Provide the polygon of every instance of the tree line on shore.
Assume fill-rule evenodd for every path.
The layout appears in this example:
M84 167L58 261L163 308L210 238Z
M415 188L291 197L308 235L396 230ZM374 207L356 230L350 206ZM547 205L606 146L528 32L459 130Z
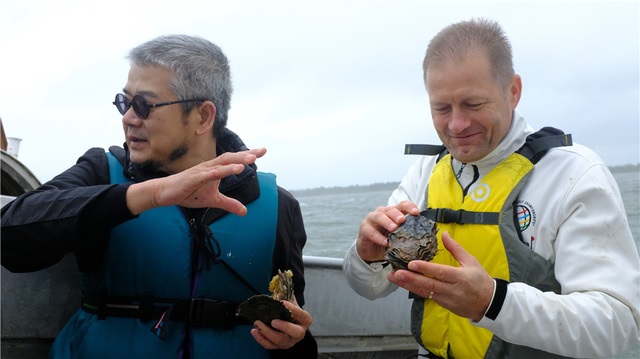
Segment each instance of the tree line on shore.
M386 190L390 193L401 183L399 182L381 182L365 185L338 186L332 187L318 187L309 189L295 190L290 191L295 197L302 196L326 195L328 194L355 193L382 191ZM610 168L611 172L614 173L640 172L640 164L626 164L628 165L612 166Z

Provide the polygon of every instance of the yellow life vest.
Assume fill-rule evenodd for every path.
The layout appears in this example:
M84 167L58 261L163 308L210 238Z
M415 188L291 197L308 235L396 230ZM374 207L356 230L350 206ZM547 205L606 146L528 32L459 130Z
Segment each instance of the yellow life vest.
M431 176L428 188L428 208L444 208L482 213L485 212L511 216L513 212L501 214L503 207L515 187L533 168L533 164L523 156L514 153L485 176L472 193L465 195L454 174L451 164L450 155L445 156L436 166ZM423 346L431 352L446 359L450 355L456 358L483 358L493 336L490 331L472 325L467 318L459 317L438 305L435 301L425 299L420 338ZM499 224L474 224L438 223L439 230L438 235L439 244L438 253L432 262L454 266L460 265L443 246L441 236L444 231L448 231L452 237L480 262L492 277L510 280L508 261L501 238Z
M545 128L527 139L527 143L517 152L512 154L486 174L471 193L465 193L455 175L451 163L451 155L447 154L438 161L430 177L427 192L426 210L420 213L438 222L438 253L431 262L455 266L460 265L443 246L441 236L446 230L468 252L477 259L491 276L513 282L523 282L545 291L560 292L560 286L555 279L552 263L538 255L522 242L517 216L514 212L514 205L535 164L549 148L571 145L571 137L554 128ZM467 318L459 317L430 299L414 297L412 312L412 332L420 344L430 352L442 358L465 358L524 357L518 355L527 353L540 357L557 357L534 349L510 344L494 336L489 330L475 326ZM432 146L413 145L406 153L434 154L438 149Z

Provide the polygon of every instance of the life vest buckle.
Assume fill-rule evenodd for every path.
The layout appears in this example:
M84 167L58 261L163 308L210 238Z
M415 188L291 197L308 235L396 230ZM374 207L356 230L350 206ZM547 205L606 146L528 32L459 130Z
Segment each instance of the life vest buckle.
M445 223L453 223L462 224L462 213L465 210L454 210L447 208L436 208L436 222Z
M190 324L198 326L202 326L204 323L204 318L203 313L204 303L203 299L198 299L194 298L190 300L189 309L189 315L187 320Z
M192 325L197 326L204 326L208 327L212 326L231 327L238 323L235 313L235 309L238 305L233 305L226 301L221 301L204 298L192 298L189 302L189 308L187 322Z

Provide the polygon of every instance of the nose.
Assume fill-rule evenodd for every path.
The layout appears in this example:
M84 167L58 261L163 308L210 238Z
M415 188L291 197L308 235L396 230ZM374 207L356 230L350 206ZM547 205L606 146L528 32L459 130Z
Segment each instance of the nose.
M463 110L458 108L454 107L451 112L450 120L448 126L449 130L455 133L460 133L464 131L468 127L470 122Z
M138 117L133 109L133 107L130 107L125 113L122 118L123 125L125 126L138 127L142 125L143 120Z

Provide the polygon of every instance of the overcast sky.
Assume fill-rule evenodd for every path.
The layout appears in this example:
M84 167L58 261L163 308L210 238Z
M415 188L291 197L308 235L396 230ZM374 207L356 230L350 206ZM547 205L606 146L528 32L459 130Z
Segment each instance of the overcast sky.
M440 29L454 22L481 16L499 21L512 42L516 72L523 77L523 96L518 109L535 128L551 125L573 134L574 141L593 147L610 166L640 163L639 76L640 13L638 1L563 2L481 1L233 1L83 1L0 1L0 113L7 136L21 138L19 157L43 183L70 166L89 148L123 144L121 117L111 102L126 83L129 66L124 55L134 46L162 34L181 33L202 36L219 45L230 60L235 90L228 126L242 137L248 147L266 147L269 153L257 163L261 170L276 173L281 185L289 189L353 185L400 180L415 158L403 155L404 143L440 143L432 126L422 79L421 63L428 42Z

